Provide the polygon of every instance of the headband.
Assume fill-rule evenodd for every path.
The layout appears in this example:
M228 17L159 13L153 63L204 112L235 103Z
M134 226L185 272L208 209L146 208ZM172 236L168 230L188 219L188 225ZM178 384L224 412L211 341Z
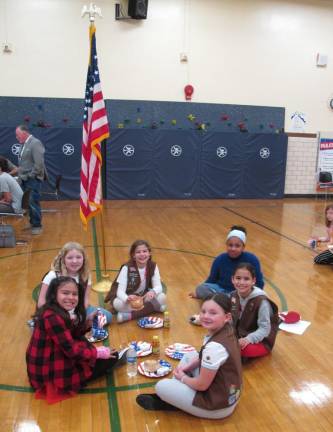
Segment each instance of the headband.
M231 230L227 236L227 241L232 237L236 237L240 239L245 245L246 241L246 235L243 231L235 229L233 230Z

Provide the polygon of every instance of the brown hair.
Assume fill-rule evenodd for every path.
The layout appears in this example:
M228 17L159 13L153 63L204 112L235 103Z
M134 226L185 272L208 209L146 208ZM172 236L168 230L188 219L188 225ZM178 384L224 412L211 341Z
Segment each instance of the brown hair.
M142 245L146 246L148 250L150 253L151 255L151 247L149 243L147 241L139 239L140 240L136 240L131 246L129 251L130 259L133 259L135 251L137 247ZM150 257L151 259L151 256Z
M3 172L7 172L9 171L8 167L8 163L7 159L1 156L0 157L0 167Z
M223 310L226 313L230 313L231 311L232 305L231 300L227 295L222 293L217 293L219 294L214 294L209 296L204 299L204 302L211 300L218 304Z
M247 231L245 227L236 225L234 225L230 228L229 232L233 231L234 230L242 231L243 232L247 235Z
M237 265L233 272L233 276L236 274L237 270L241 269L245 269L248 270L252 277L252 278L256 278L256 272L254 266L251 264L246 262L242 262Z
M330 228L332 224L333 226L332 222L330 222L327 218L327 212L330 208L331 209L333 210L333 204L330 204L326 206L325 211L325 223L326 227Z
M70 283L74 284L78 290L78 303L75 308L75 312L77 316L78 325L85 325L86 317L86 313L84 305L84 287L76 282L72 277L66 276L60 276L51 280L46 293L46 300L44 305L37 309L36 313L33 317L41 319L42 316L45 310L50 309L52 310L63 318L67 325L71 325L71 320L68 312L66 311L58 304L57 297L58 290L64 285Z

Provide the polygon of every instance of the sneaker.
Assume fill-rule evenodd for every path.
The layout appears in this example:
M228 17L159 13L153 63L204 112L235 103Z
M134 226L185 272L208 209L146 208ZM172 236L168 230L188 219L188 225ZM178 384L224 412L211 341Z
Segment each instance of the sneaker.
M31 319L26 322L26 323L29 328L33 329L35 326L35 320L33 319Z
M129 312L118 312L117 317L117 322L120 323L125 322L131 320L131 313Z
M32 227L31 230L31 234L34 235L38 235L42 233L42 227Z
M129 348L129 346L126 347L118 352L118 359L114 367L117 367L123 365L127 363L127 358L126 354Z
M199 314L195 314L193 315L189 318L189 322L192 324L196 325L201 326L200 317L200 315Z
M156 394L140 394L142 395L138 395L136 399L136 403L143 408L147 410L157 410L172 411L176 411L179 409L172 405L171 405L159 398L160 397Z

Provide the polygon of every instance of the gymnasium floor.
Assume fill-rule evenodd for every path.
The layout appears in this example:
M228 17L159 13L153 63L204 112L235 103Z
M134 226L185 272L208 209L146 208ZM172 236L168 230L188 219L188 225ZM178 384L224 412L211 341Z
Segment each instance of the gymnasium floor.
M28 240L27 244L11 249L0 249L0 314L2 354L0 358L0 406L1 432L13 431L18 432L84 431L163 432L191 430L195 432L294 431L333 431L332 393L333 389L333 327L331 291L332 267L312 265L313 253L305 244L312 232L324 233L323 201L292 199L272 201L244 200L166 201L115 201L106 203L104 217L107 273L113 278L121 263L126 262L129 245L139 237L150 242L164 282L167 287L171 329L147 330L139 328L135 322L111 325L108 343L116 349L134 339L150 341L153 335L159 335L162 349L173 342L186 342L199 348L204 331L187 323L188 317L198 311L199 303L188 298L188 293L208 275L212 259L224 249L225 236L232 224L244 225L248 231L247 249L260 257L266 282L265 289L281 310L295 310L301 313L303 319L312 323L303 336L280 332L272 355L244 366L244 390L238 407L230 418L219 421L197 419L181 412L146 412L135 404L135 397L142 392L153 391L154 380L139 375L131 380L127 378L125 365L115 370L112 376L96 381L76 397L49 407L45 402L35 400L27 379L25 367L25 351L31 333L25 323L34 309L34 291L57 252L66 241L73 240L82 243L87 249L95 282L100 280L103 267L103 253L101 249L101 232L99 220L86 232L82 229L77 202L43 202L43 208L56 208L56 212L44 213L44 233L34 237L19 229L25 221L14 221L18 239ZM93 291L91 304L102 304L103 296Z

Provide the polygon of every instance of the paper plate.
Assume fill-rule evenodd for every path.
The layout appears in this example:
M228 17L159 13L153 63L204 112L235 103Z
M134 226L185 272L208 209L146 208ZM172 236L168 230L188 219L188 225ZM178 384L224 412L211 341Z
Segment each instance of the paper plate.
M179 343L174 343L166 348L165 351L166 355L172 358L177 360L181 360L184 355L185 354L189 352L197 350L192 346L187 344Z
M97 338L93 337L91 332L89 332L86 336L86 338L89 342L93 343L97 342L102 341L108 338L109 335L107 330L106 329L103 337L101 337Z
M140 319L137 321L138 325L142 328L151 329L149 328L154 329L159 328L163 326L163 319L158 317L150 316L148 317L144 317Z
M139 373L145 376L152 378L159 378L164 376L168 374L172 371L172 367L170 363L166 361L161 359L162 360L159 360L160 365L156 372L150 372L146 370L145 369L144 365L145 361L141 362L138 366L138 369Z
M135 343L135 348L137 353L137 357L143 357L148 355L152 353L152 344L144 341L134 341L128 344L130 345Z

